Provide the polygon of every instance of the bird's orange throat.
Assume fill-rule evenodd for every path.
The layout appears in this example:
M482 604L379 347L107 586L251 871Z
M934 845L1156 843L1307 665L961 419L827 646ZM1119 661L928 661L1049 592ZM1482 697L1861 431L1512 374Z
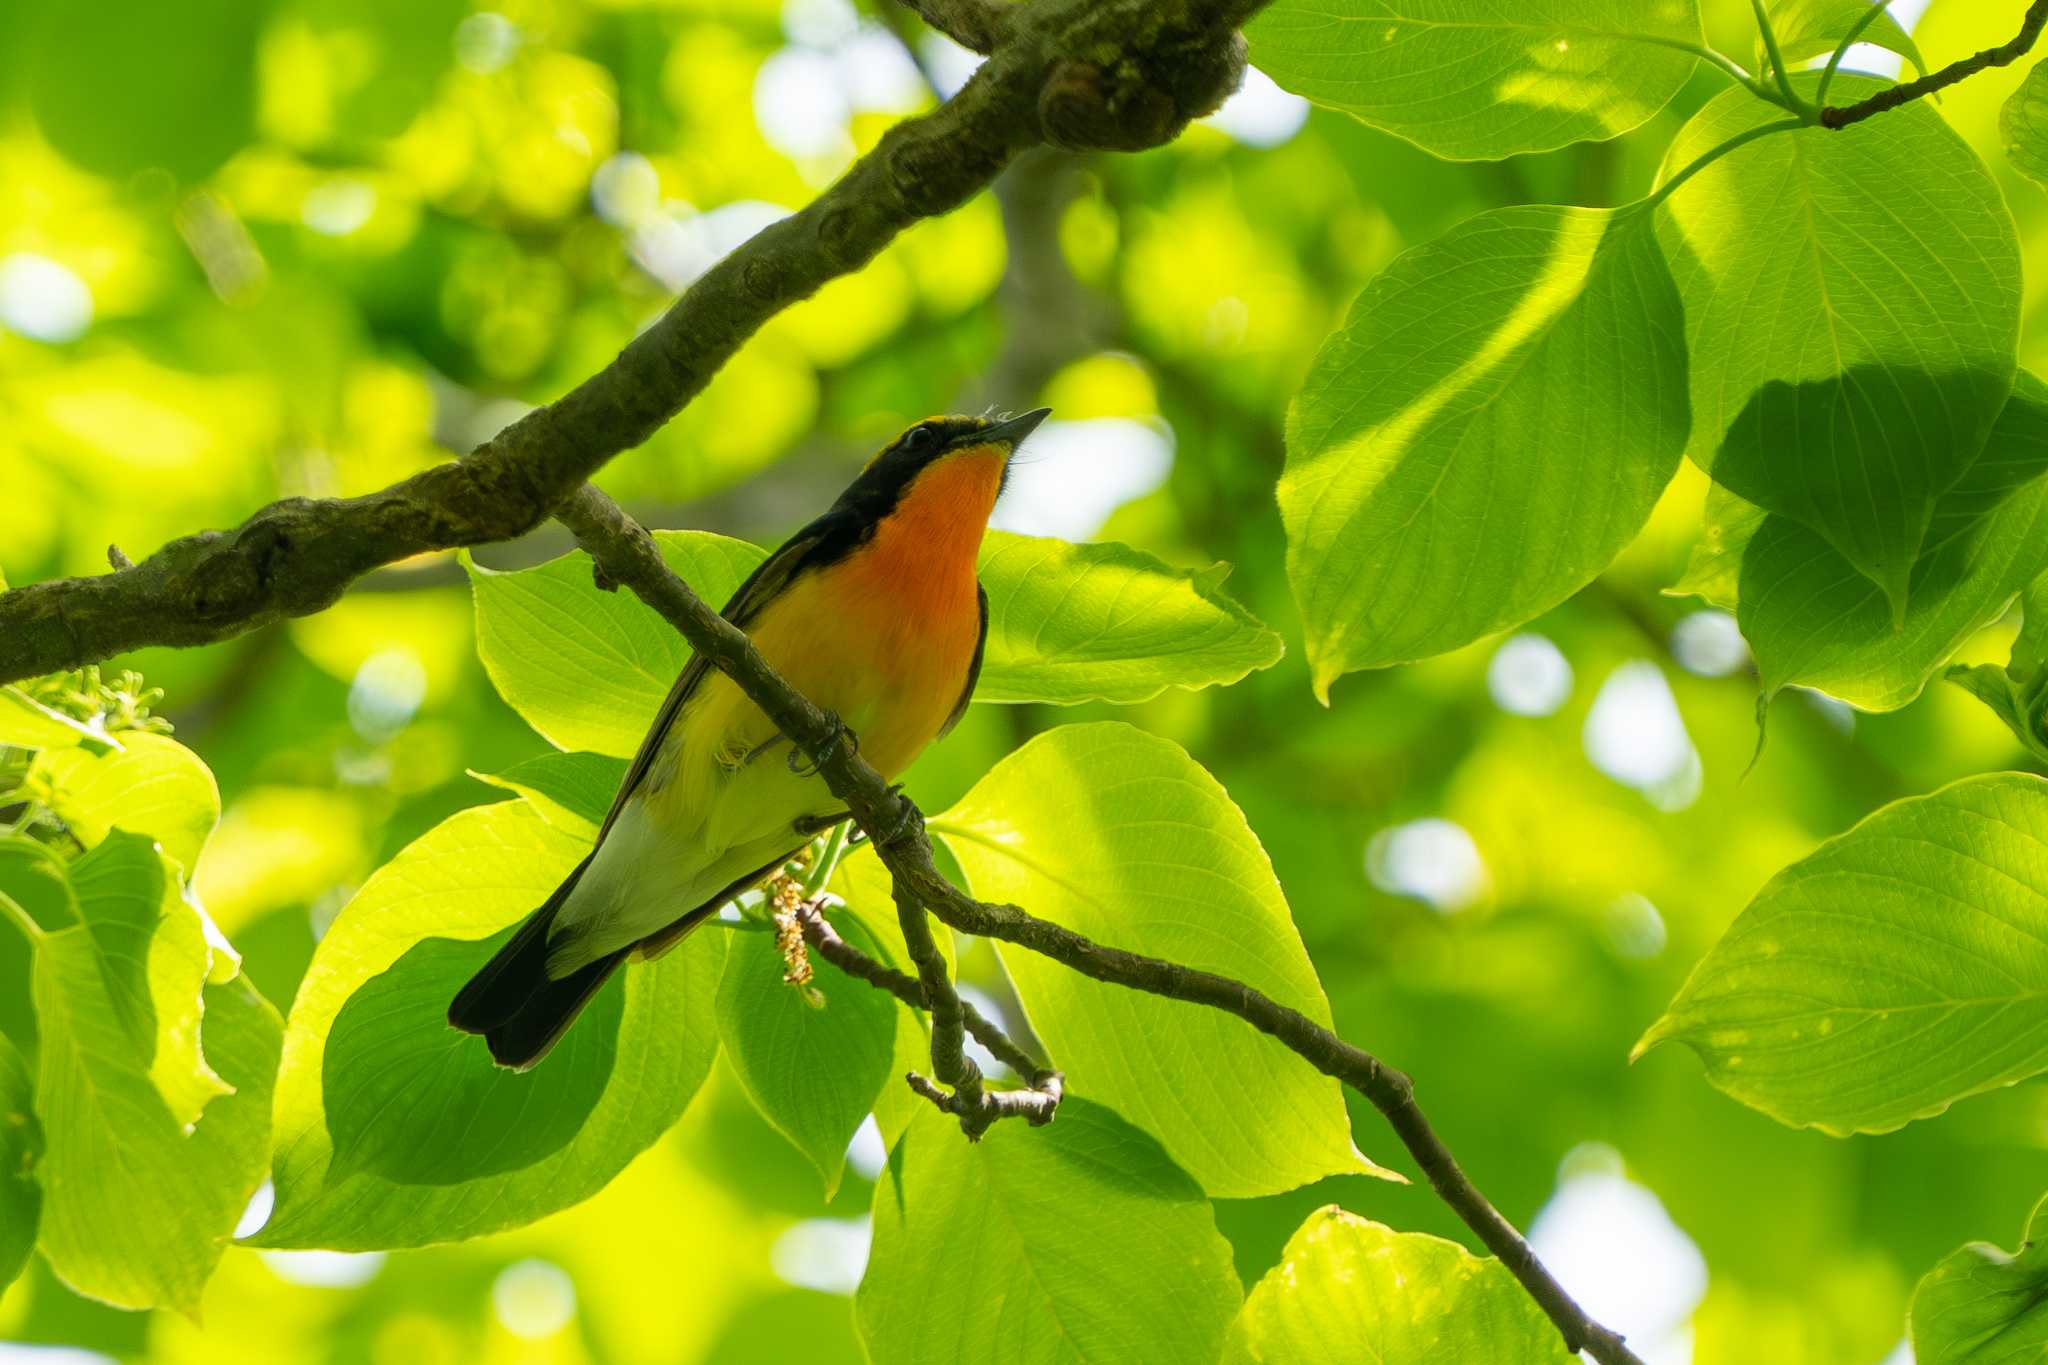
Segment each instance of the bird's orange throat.
M977 622L975 565L986 525L1001 488L1006 456L994 447L978 447L949 454L920 472L901 496L896 507L877 524L871 540L854 555L856 576L914 622L937 624L955 616L964 606L973 608Z

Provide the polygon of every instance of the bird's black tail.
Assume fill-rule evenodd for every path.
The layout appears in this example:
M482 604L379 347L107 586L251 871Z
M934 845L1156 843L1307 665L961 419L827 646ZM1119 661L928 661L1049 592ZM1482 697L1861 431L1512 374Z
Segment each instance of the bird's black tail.
M492 1056L501 1065L523 1071L538 1063L557 1042L590 999L625 958L630 948L611 953L557 980L548 976L549 931L557 914L589 863L588 857L456 995L448 1011L449 1024L460 1030L486 1037Z

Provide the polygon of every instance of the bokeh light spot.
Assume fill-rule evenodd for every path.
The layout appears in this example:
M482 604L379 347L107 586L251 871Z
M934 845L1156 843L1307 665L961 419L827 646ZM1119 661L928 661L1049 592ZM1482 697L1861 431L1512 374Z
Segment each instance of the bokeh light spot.
M1501 709L1515 715L1538 716L1553 714L1569 700L1574 679L1570 663L1557 645L1541 634L1527 633L1511 636L1497 649L1488 665L1487 682L1491 697Z
M43 342L60 343L74 340L90 326L94 312L93 294L83 280L66 266L41 254L13 253L0 260L0 324L19 334Z
M1431 817L1389 827L1375 834L1367 847L1366 866L1369 879L1383 891L1418 898L1440 912L1454 912L1478 900L1488 887L1484 861L1469 832L1450 820Z
M490 1290L493 1313L504 1328L513 1335L530 1340L544 1339L564 1329L575 1317L576 1297L574 1285L569 1275L557 1265L540 1259L525 1259L507 1266L495 1279Z
M1735 618L1724 610L1708 609L1690 613L1676 624L1671 635L1672 653L1681 666L1699 676L1718 677L1734 674L1748 663L1750 655Z

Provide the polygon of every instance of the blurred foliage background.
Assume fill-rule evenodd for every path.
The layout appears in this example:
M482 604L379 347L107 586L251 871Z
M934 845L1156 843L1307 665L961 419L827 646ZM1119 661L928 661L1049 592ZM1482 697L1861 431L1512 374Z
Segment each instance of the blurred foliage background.
M364 493L463 449L595 369L724 250L824 186L893 121L957 89L975 60L891 6L841 0L305 0L7 0L0 25L0 567L12 583L101 570L110 540L136 556L284 495ZM1867 717L1807 693L1781 701L1753 772L1755 681L1732 619L1663 593L1683 566L1706 480L1686 466L1640 541L1598 583L1511 639L1341 683L1327 712L1313 702L1299 654L1233 688L1099 709L1180 741L1230 788L1271 852L1344 1034L1417 1076L1423 1103L1468 1170L1597 1315L1659 1362L1897 1362L1906 1295L1925 1268L1966 1238L2006 1241L2042 1187L2048 1090L2032 1082L1889 1136L1844 1141L1786 1129L1710 1089L1681 1049L1624 1061L1694 962L1772 872L1883 802L2024 758L1988 709L1941 684L1899 713ZM1281 93L1254 71L1241 95L1170 147L1135 157L1027 157L986 197L908 234L865 270L770 323L674 423L597 480L644 521L776 541L823 506L883 439L927 412L1055 406L997 521L1013 530L1127 541L1181 564L1233 561L1232 591L1297 642L1274 497L1286 400L1354 292L1397 253L1481 209L1520 202L1621 203L1643 194L1670 134L1720 86L1709 72L1637 136L1499 163L1455 165ZM718 1074L676 1129L592 1202L512 1235L391 1256L229 1251L197 1321L90 1305L37 1268L0 1298L1 1361L43 1345L156 1362L859 1361L849 1313L880 1144L857 1139L854 1175L828 1207L805 1164ZM448 812L498 795L466 772L503 770L540 744L485 681L460 568L446 555L376 573L329 612L215 647L124 658L168 693L161 710L218 773L227 813L196 874L199 893L281 1011L330 917L369 872ZM1218 1210L1248 1284L1310 1209L1334 1201L1400 1228L1463 1234L1426 1188L1350 1178ZM2029 318L2048 278L2048 203L1997 156L1996 112L2019 70L1971 79L1940 106L2003 182L2029 255ZM912 794L937 810L1024 737L1076 713L985 705L912 773ZM2010 36L2018 7L1942 0L1898 6L1934 66ZM568 547L557 527L476 555L494 568L533 563ZM1748 6L1707 5L1714 45L1747 50ZM1006 990L986 948L966 952L966 978L1000 1009ZM1399 1148L1361 1104L1359 1145L1397 1167ZM2003 661L2011 626L1988 630L1962 660ZM2021 363L2048 360L2030 327Z

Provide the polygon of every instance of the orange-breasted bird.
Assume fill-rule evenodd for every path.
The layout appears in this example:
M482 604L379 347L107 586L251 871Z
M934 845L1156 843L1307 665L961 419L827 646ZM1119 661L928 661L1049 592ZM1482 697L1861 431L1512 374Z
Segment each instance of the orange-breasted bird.
M776 550L739 588L722 611L796 690L838 716L868 762L891 780L963 714L980 671L988 607L975 572L979 548L1014 452L1050 411L1039 409L1007 420L946 416L918 422L874 458L829 510ZM731 680L695 657L682 670L630 765L590 854L455 997L447 1016L454 1027L484 1036L498 1064L523 1070L539 1062L622 961L666 952L709 915L786 863L838 810L824 783Z

